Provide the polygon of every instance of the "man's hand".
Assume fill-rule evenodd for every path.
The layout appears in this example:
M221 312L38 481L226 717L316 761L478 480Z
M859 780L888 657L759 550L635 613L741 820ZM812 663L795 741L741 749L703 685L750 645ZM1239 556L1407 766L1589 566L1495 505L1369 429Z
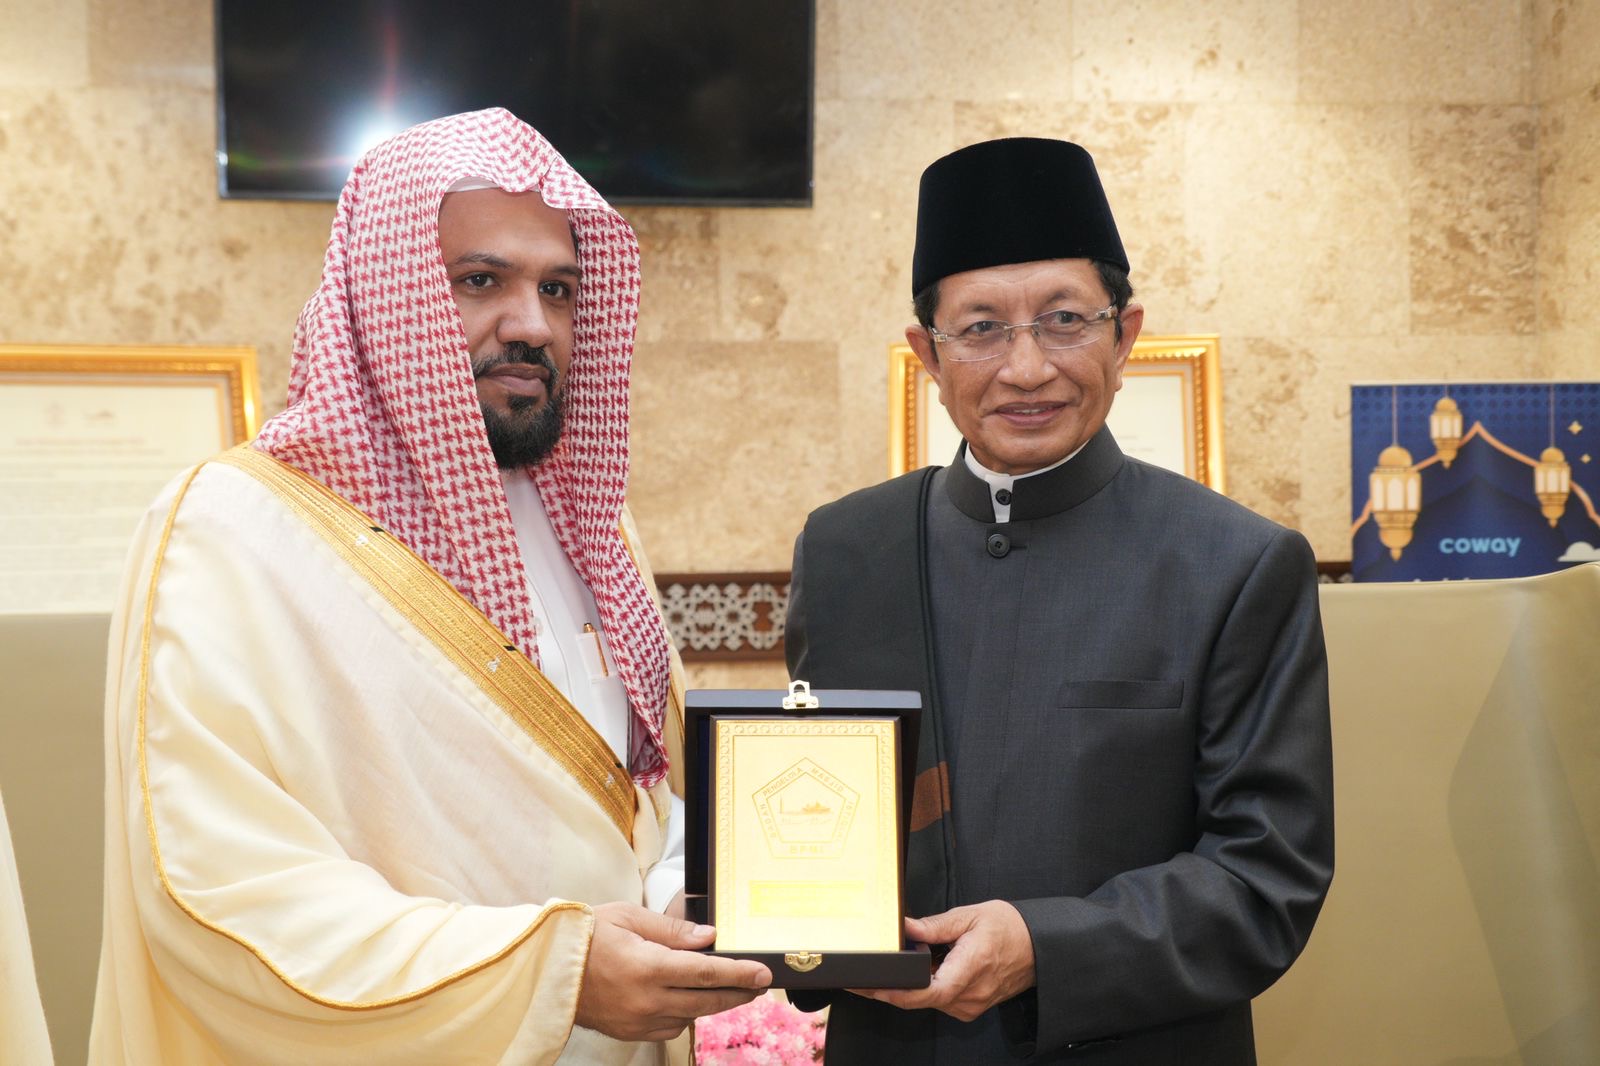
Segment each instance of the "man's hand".
M910 939L929 944L951 944L951 949L935 971L929 988L914 990L854 990L857 994L906 1009L935 1008L962 1021L971 1021L995 1005L1012 998L1036 984L1033 946L1030 934L1019 912L1008 902L992 900L920 919L906 918L905 929Z
M625 1041L662 1041L678 1035L693 1018L727 1010L751 1001L771 984L771 973L759 963L715 958L688 950L710 947L715 930L652 912L638 905L616 902L593 907L595 925L576 1012L576 1024Z

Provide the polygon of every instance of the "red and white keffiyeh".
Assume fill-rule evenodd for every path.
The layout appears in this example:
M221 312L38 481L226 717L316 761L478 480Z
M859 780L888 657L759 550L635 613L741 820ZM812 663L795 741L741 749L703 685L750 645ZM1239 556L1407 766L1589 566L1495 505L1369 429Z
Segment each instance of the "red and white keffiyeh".
M537 663L536 632L522 560L476 394L468 346L439 249L438 215L443 195L461 178L480 178L513 193L537 189L545 203L567 211L579 238L582 276L575 310L574 351L565 386L565 430L555 453L530 471L564 551L595 597L638 727L629 760L634 778L647 788L665 776L667 761L661 728L669 675L668 639L652 598L621 537L619 523L628 473L629 378L640 282L637 241L630 226L564 160L539 133L501 108L443 118L411 128L368 152L354 168L338 203L319 288L307 304L297 325L286 409L265 424L254 446L316 477L418 552Z

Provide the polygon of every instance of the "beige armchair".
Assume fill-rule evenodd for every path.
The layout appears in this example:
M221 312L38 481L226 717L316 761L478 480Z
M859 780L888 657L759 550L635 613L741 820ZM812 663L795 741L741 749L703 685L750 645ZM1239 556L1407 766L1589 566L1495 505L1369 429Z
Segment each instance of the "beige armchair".
M1255 1007L1262 1063L1450 1066L1600 1063L1600 563L1533 578L1499 581L1325 587L1322 602L1330 659L1336 786L1336 876L1323 915L1301 960Z
M0 790L4 795L37 972L37 984L57 1062L84 1063L93 1004L101 929L103 789L103 693L108 619L107 615L54 616L0 615ZM0 1038L0 1062L12 1063L4 1038Z

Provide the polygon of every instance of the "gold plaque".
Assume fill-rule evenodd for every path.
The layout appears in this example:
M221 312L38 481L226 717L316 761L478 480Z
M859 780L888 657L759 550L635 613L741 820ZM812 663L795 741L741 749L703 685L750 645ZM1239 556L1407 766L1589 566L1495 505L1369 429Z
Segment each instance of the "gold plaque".
M898 718L744 718L718 716L714 719L712 797L716 950L814 953L824 951L897 951L902 949L897 818Z

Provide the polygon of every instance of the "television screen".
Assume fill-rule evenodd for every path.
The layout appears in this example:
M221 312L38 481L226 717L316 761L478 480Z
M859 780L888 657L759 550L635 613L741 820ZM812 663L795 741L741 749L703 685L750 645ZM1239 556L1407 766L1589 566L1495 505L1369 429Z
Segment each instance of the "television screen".
M814 1L803 0L571 0L475 6L424 0L216 0L220 186L223 197L334 200L356 158L370 146L417 121L499 105L533 125L608 199L623 203L806 204L810 202Z

